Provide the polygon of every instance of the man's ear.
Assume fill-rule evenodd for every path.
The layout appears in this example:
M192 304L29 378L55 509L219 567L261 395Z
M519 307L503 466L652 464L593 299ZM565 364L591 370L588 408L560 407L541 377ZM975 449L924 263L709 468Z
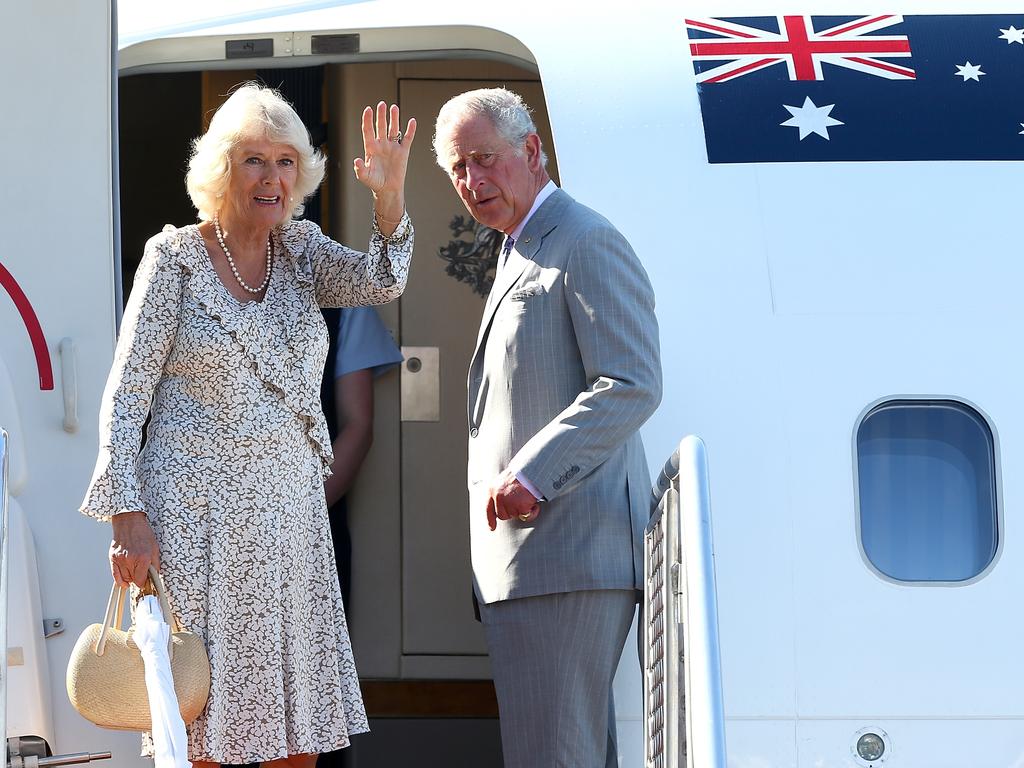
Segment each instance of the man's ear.
M528 165L531 172L536 172L542 169L542 165L541 159L542 149L541 140L538 134L534 133L527 134L525 142L525 148Z

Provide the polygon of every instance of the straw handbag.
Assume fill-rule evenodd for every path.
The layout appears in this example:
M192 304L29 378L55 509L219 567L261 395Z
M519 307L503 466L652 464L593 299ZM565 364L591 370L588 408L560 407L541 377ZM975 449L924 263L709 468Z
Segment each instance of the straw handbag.
M95 724L108 729L136 731L150 730L151 722L143 659L132 637L133 629L121 630L126 590L114 584L103 623L90 625L81 634L70 657L65 680L70 702L80 714ZM210 665L204 644L198 635L181 630L170 607L163 583L155 568L151 567L149 574L164 616L172 631L168 645L175 690L182 718L186 724L192 722L205 707L210 687Z

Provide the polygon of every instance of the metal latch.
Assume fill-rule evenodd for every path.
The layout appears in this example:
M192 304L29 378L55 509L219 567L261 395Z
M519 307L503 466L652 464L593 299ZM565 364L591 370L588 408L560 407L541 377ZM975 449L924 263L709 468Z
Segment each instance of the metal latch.
M677 597L681 596L683 593L682 574L682 563L674 563L670 566L669 573L670 587L673 595Z
M402 346L402 353L405 361L401 371L401 422L437 422L441 420L440 403L440 353L438 347L424 347Z

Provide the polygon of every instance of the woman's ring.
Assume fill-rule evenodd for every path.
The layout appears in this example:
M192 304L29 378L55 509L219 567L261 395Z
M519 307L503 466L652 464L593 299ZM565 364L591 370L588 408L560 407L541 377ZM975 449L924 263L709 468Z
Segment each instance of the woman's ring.
M390 140L395 142L399 144L401 144L403 136L402 132L399 130L395 136L390 139Z
M518 517L520 521L524 522L528 522L530 519L530 513L525 513L527 514L519 514Z

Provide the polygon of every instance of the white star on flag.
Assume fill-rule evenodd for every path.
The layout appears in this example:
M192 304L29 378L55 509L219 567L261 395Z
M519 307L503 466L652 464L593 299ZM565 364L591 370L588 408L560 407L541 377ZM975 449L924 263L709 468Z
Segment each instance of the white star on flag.
M1020 135L1024 135L1024 130L1023 130L1019 132ZM1020 123L1021 127L1024 128L1024 123Z
M1024 45L1024 29L1016 29L1013 25L1008 29L999 29L1003 33L998 38L1006 40L1008 44L1018 43Z
M783 105L785 109L793 116L779 125L799 128L799 141L813 133L822 137L826 140L830 140L828 132L829 127L845 124L829 116L835 104L817 107L808 95L802 107Z
M967 60L964 65L956 65L958 71L955 74L962 77L964 82L971 80L980 82L980 76L988 74L981 70L981 65L973 65Z

